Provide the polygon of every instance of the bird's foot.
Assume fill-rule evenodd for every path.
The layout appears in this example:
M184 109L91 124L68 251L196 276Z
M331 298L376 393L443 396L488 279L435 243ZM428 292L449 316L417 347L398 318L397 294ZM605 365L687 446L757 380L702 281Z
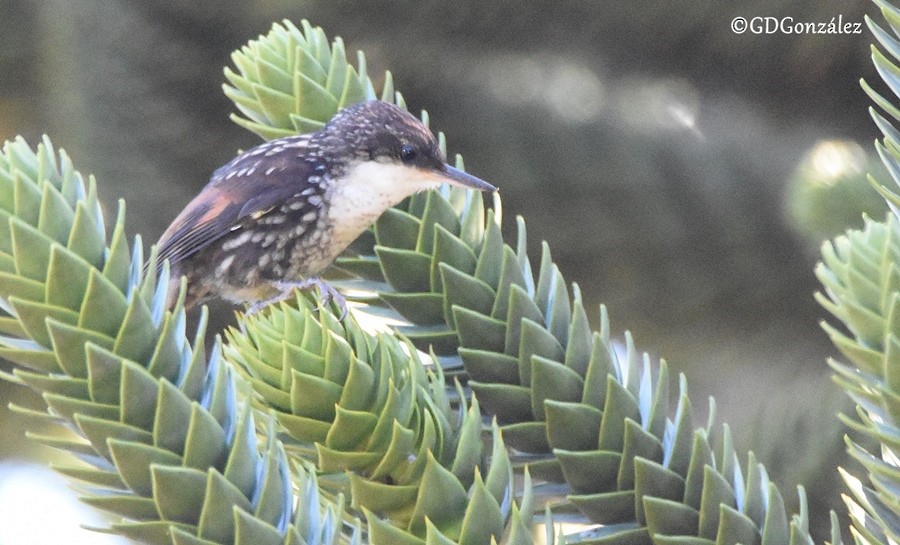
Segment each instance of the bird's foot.
M345 297L336 289L328 283L318 277L311 277L302 280L293 282L281 281L275 283L274 286L279 292L277 295L269 299L257 302L251 305L248 309L247 314L253 314L271 304L279 302L289 298L295 289L307 291L313 289L318 289L321 295L319 302L320 308L324 308L329 302L334 302L340 311L339 320L343 320L348 313L348 307Z

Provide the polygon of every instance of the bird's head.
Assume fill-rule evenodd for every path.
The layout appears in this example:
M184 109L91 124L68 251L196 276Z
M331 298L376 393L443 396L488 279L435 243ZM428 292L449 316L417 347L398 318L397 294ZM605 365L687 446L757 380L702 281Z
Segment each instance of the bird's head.
M476 177L448 165L433 133L419 120L409 113L392 104L376 100L370 100L349 107L339 112L326 126L322 132L323 144L328 148L339 150L337 154L344 158L345 178L347 182L362 184L369 190L386 191L401 197L397 201L416 192L437 187L443 183L485 191L496 191L496 187Z

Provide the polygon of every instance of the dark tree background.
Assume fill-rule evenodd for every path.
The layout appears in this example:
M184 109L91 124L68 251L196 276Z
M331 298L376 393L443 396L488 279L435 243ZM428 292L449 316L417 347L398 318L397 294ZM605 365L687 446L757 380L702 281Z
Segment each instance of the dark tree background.
M789 185L806 153L820 140L849 139L869 150L876 131L866 112L869 103L857 80L877 81L869 60L870 34L735 35L730 26L734 16L792 17L796 21L861 21L875 6L860 0L744 0L728 3L704 0L595 1L458 0L454 1L216 0L0 0L0 138L21 134L35 144L43 132L68 151L81 171L95 173L109 211L119 197L128 201L128 226L150 244L218 166L259 140L227 120L233 108L220 89L230 52L269 29L271 21L306 18L345 39L348 51L365 50L373 78L389 67L412 110L429 109L433 127L447 132L451 152L463 153L468 169L502 188L507 229L516 213L526 217L535 262L541 238L547 240L567 279L578 282L592 307L606 302L616 334L632 329L640 348L667 359L675 370L687 374L701 419L706 395L717 396L721 419L731 423L740 451L754 450L789 497L797 481L808 486L815 524L821 524L830 507L841 510L836 462L846 464L836 412L844 407L843 393L830 384L825 358L834 352L817 324L826 314L813 300L817 236L802 235L784 205ZM0 433L17 438L22 434L14 417L2 412ZM3 401L35 402L21 390L1 383ZM0 456L23 455L23 441L0 441ZM223 324L231 309L216 306Z

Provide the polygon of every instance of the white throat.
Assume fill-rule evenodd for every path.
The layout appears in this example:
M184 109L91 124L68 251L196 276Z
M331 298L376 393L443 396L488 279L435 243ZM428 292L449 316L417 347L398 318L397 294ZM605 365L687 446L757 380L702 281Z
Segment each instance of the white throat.
M438 187L442 181L439 176L426 170L390 162L372 160L360 162L350 167L339 181L333 181L326 200L329 204L328 215L328 222L332 229L332 242L345 246L354 240L367 228L388 208L397 204L405 198L417 192Z

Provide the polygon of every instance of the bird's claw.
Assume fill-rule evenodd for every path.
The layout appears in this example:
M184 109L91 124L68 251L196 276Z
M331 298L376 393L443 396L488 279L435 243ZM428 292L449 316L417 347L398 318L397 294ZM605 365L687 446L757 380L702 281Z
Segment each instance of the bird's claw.
M254 303L248 308L247 314L254 314L269 305L275 303L285 300L292 294L295 289L306 290L317 288L321 295L319 302L320 308L324 308L328 303L333 302L337 305L340 311L338 319L342 320L348 315L348 306L345 297L335 288L320 278L316 277L312 277L300 281L294 282L278 281L274 286L280 291L275 297Z

